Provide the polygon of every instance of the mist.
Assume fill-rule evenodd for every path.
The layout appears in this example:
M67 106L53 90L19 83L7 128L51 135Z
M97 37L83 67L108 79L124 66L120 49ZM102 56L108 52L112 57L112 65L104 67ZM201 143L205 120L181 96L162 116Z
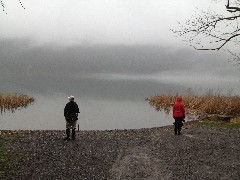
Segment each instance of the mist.
M214 52L202 52L194 51L190 49L172 48L162 46L144 45L133 46L119 45L100 45L84 46L82 45L70 47L53 46L31 47L31 43L27 40L6 40L1 42L0 49L1 55L0 62L1 84L5 84L0 88L4 91L51 93L55 92L67 94L72 93L77 93L83 96L96 97L96 96L104 98L111 97L118 95L119 99L140 99L153 94L168 91L174 92L179 91L183 91L189 88L198 89L217 88L228 89L233 87L237 93L239 90L238 84L240 79L238 68L227 61L227 55L223 54L221 56Z
M110 0L98 1L94 0L82 1L59 1L55 0L47 1L26 0L22 1L24 8L15 0L4 1L5 9L0 14L0 93L23 93L35 97L35 103L26 109L14 113L2 114L1 119L1 129L64 129L63 107L68 100L67 96L74 95L80 107L81 115L81 129L94 129L135 128L152 127L172 124L170 117L156 111L147 104L145 100L149 96L166 93L183 93L189 88L201 93L207 89L220 90L225 93L231 90L233 94L240 94L240 75L239 67L233 62L229 62L229 54L223 51L197 51L184 44L180 37L175 37L171 30L179 27L178 21L185 21L196 13L196 9L214 9L220 13L225 12L224 2L212 4L207 0L162 1L152 0L148 1Z

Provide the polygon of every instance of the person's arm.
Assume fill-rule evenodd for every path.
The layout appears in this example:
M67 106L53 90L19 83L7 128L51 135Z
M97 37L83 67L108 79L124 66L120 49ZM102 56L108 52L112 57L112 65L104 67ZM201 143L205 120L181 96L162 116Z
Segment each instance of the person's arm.
M173 110L173 118L175 118L174 114L175 112L175 105L174 103Z
M76 113L80 113L79 108L77 104L78 103L75 103L75 107Z
M65 106L64 111L64 115L66 118L67 110L67 106Z

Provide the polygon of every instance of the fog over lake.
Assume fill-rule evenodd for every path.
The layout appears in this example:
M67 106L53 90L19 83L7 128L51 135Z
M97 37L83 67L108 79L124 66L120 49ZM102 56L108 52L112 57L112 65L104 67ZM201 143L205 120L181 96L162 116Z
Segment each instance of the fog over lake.
M14 113L7 112L0 115L0 129L65 129L65 120L63 114L63 108L68 101L67 97L73 94L80 108L79 122L80 128L84 130L95 129L122 129L155 127L172 124L172 116L154 110L145 100L148 96L170 92L182 94L189 88L201 93L208 89L220 90L226 93L230 91L234 94L240 94L240 74L239 65L231 61L231 56L225 51L197 51L182 42L180 37L176 38L170 29L179 27L178 21L183 21L189 18L196 12L196 8L205 10L209 8L225 14L225 2L212 3L207 0L162 1L154 0L130 0L106 0L102 1L92 0L85 1L73 0L69 3L68 1L45 0L39 1L26 0L22 1L24 8L16 1L4 1L5 9L0 15L0 93L22 93L35 97L35 102L31 105Z
M30 42L26 40L6 40L1 42L0 49L1 56L0 61L0 72L1 92L16 93L24 93L35 97L35 101L33 105L14 113L3 113L1 116L1 129L65 129L63 113L63 109L68 100L67 98L71 94L75 96L81 112L79 120L81 129L114 129L137 128L152 127L172 124L172 117L156 111L145 102L145 98L157 94L169 92L176 93L176 92L183 93L190 87L200 93L209 88L217 90L219 87L224 93L233 88L233 93L239 94L239 84L240 78L238 68L232 63L228 63L226 55L213 52L200 52L188 49L154 46L125 46L121 45L89 46L59 47L58 46L32 47Z

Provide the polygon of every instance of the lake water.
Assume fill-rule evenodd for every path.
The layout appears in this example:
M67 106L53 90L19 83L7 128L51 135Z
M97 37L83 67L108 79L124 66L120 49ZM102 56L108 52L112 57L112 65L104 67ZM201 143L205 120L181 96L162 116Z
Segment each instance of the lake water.
M114 102L101 100L94 100L80 99L76 98L76 101L79 105L80 111L78 123L79 123L80 129L86 130L99 129L97 130L114 129L129 129L149 127L153 127L162 126L167 124L171 124L172 119L163 113L156 112L155 110L148 105L148 103L143 100L138 102L124 101ZM62 96L56 97L45 97L37 96L35 101L33 105L29 106L27 109L23 109L14 113L6 113L1 116L1 129L33 129L31 130L40 129L65 129L65 120L63 114L63 108L67 101L67 98Z
M23 93L35 97L35 102L31 105L24 109L19 110L14 113L7 112L0 115L0 129L11 130L19 129L32 130L45 130L52 129L61 130L65 129L65 120L63 114L64 105L68 102L67 96L74 95L80 109L79 122L80 129L85 130L130 129L156 127L173 124L172 116L161 112L157 112L144 99L150 96L170 92L174 93L179 92L180 94L191 88L199 92L209 88L215 89L219 88L226 92L229 89L233 88L235 94L240 94L239 84L240 80L239 69L235 67L232 63L227 62L227 56L216 54L212 54L208 52L201 54L195 51L177 49L173 50L160 47L145 46L129 47L122 46L112 47L84 47L64 48L42 47L29 48L24 42L8 42L8 44L0 44L0 50L1 54L0 61L0 92L17 93ZM9 50L15 49L14 53Z

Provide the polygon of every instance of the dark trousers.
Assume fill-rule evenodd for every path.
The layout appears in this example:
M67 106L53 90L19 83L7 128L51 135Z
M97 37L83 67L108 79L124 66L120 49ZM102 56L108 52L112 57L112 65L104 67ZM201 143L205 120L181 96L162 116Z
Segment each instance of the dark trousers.
M175 125L174 130L174 131L176 135L180 135L181 129L183 125L183 123L181 123L185 120L183 118L177 117L179 118L175 118L174 127Z
M70 137L70 129L67 128L66 130L67 138L68 140Z
M175 126L174 130L176 135L180 135L181 129L181 127L177 127Z

